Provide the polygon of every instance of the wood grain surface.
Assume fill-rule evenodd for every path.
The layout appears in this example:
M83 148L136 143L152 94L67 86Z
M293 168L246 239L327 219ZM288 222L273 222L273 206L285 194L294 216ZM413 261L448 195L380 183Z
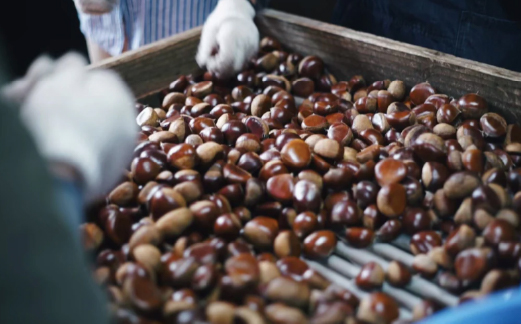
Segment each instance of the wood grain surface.
M355 74L361 74L369 81L388 79L401 79L410 87L420 82L429 81L438 91L458 98L462 95L471 92L477 92L487 99L493 110L500 112L511 122L521 120L521 74L504 69L460 58L428 49L360 32L330 24L271 10L267 10L256 18L261 34L275 37L290 50L309 55L321 56L338 80L347 80Z
M420 82L429 81L438 91L458 98L466 93L475 92L486 98L492 110L500 112L510 122L521 121L521 73L515 72L476 62L416 46L293 15L271 10L266 10L257 16L257 21L261 34L276 37L289 50L308 55L313 54L323 58L331 72L340 80L347 80L355 74L362 74L369 82L386 79L401 79L410 87ZM194 59L202 28L196 28L101 63L91 68L110 68L116 70L131 87L135 95L140 98L160 90L165 87L179 75L192 73L198 67Z
M125 81L131 88L134 94L137 98L141 98L151 94L157 92L166 87L179 76L183 74L189 74L198 68L195 58L202 28L200 27L173 36L159 41L136 50L125 53L123 55L103 61L96 65L92 65L91 68L107 68L112 69L119 73Z

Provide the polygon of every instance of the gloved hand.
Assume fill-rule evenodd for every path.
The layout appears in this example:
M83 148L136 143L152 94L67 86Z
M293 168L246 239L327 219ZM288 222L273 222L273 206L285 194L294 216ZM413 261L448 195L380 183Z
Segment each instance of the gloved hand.
M43 55L37 58L30 66L25 76L8 84L1 89L1 95L9 101L19 106L23 104L24 101L37 83L39 81L46 76L63 69L67 69L70 64L75 65L74 61L79 64L78 60L84 61L82 58L75 54L68 54L56 61L47 55Z
M31 65L23 78L16 80L2 88L2 96L11 102L17 105L21 105L23 101L34 86L41 78L49 74L54 70L55 62L48 56L44 55L36 59Z
M208 18L204 25L197 55L196 60L201 67L205 67L219 77L225 78L235 73L239 72L248 61L252 57L257 53L259 45L259 32L253 21L255 15L255 11L252 5L246 0L220 0L217 6Z
M117 5L119 0L74 0L76 7L84 13L89 14L95 15L99 15L107 13L113 10L113 8Z
M130 161L138 130L135 121L136 114L132 92L113 71L95 70L90 71L86 69L87 61L78 54L68 54L52 64L51 72L42 76L34 84L20 110L21 118L34 138L41 154L51 163L70 165L81 175L86 202L108 191L120 177L123 170Z

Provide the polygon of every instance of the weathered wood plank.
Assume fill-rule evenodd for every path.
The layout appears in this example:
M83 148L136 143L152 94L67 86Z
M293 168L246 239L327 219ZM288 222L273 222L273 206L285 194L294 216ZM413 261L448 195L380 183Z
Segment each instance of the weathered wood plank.
M400 79L410 86L427 80L440 92L457 97L470 92L477 92L485 97L494 110L498 111L511 121L521 120L521 73L514 72L427 49L407 44L333 25L272 10L266 10L263 14L258 16L257 21L261 34L275 37L290 50L305 54L312 54L322 57L331 71L337 78L345 80L356 74L361 74L369 80Z
M137 50L129 52L117 57L102 61L98 64L90 66L93 68L107 68L112 69L119 73L131 88L135 96L140 98L158 91L166 86L178 76L184 74L189 74L197 69L197 64L195 58L202 28L196 28L143 47Z
M401 79L409 86L428 80L440 92L457 97L469 92L477 92L485 97L493 109L501 113L511 122L521 120L521 73L514 72L411 45L321 22L272 10L267 10L258 15L257 22L261 33L278 38L288 49L304 54L312 54L321 56L338 79L347 79L356 74L361 74L370 81L386 79ZM194 59L202 28L196 28L103 62L91 68L105 67L116 70L131 87L135 95L140 98L160 90L178 75L192 73L198 67Z

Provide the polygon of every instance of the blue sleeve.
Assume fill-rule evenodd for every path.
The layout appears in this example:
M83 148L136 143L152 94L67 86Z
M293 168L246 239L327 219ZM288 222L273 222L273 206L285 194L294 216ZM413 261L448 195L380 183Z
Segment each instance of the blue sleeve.
M501 324L510 324L521 323L521 293L519 289L511 289L502 291L485 298L464 304L455 308L448 308L420 322L422 324L458 324L462 323L483 324L488 324L492 323Z
M35 144L29 133L24 127L15 109L10 109L0 101L0 184L0 259L4 261L0 269L0 323L27 323L50 324L70 323L79 324L104 324L109 322L106 299L102 291L93 280L90 268L80 243L77 226L82 220L82 205L81 192L71 183L57 181L50 176L45 159L39 155Z
M81 189L74 182L56 177L54 177L55 198L55 202L58 210L60 210L60 215L73 233L77 234L79 226L84 222L83 208L84 209L82 193ZM78 238L79 243L79 237L77 235L74 237Z

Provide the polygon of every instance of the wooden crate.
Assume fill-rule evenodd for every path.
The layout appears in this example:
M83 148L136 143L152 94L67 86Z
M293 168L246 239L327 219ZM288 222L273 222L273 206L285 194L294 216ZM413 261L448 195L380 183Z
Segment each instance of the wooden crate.
M521 73L516 72L456 57L450 55L329 24L272 10L266 10L257 16L257 21L261 34L275 37L289 50L306 55L311 54L320 56L326 63L330 71L340 80L347 80L355 74L361 74L369 81L388 79L401 79L410 87L419 82L428 81L440 92L456 97L471 92L477 92L486 98L492 110L499 112L510 122L521 120ZM103 62L93 68L101 67L114 69L126 80L138 98L155 93L166 86L179 75L192 73L198 67L194 59L202 28L197 28Z
M280 40L288 50L307 55L317 55L324 59L329 70L340 80L347 80L355 74L361 74L369 81L388 79L401 79L410 87L420 82L428 81L440 92L456 97L471 92L477 92L486 98L492 110L500 112L511 122L518 122L521 118L521 74L503 69L459 58L453 56L328 24L271 10L267 10L258 15L257 22L262 35L272 36ZM194 59L199 41L201 28L197 28L103 62L90 68L112 68L124 78L138 98L144 98L157 93L180 75L192 73L198 68ZM327 268L322 264L314 264L314 268L333 281L354 292L359 290L351 279L359 272L359 266L370 261L396 259L408 265L412 264L413 256L407 252L409 245L408 237L402 236L390 244L379 244L363 250L354 249L340 242L333 256L327 260ZM410 319L412 306L424 299L432 299L443 305L454 306L458 304L458 297L443 290L434 283L417 277L406 291L389 287L384 289L388 293L394 289L394 297L401 296L401 318ZM358 297L365 292L357 292Z

